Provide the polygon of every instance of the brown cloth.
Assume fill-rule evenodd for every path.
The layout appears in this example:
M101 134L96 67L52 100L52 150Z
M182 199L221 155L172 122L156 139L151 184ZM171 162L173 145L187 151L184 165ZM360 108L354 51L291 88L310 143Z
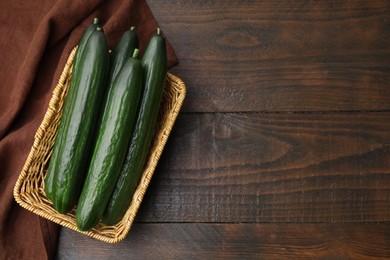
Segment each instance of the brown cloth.
M131 25L135 25L140 39L140 48L141 54L151 36L155 33L157 24L148 6L144 0L79 0L75 1L61 0L47 0L35 1L13 0L11 1L0 1L0 47L1 53L0 64L0 259L44 259L53 258L56 251L58 232L57 225L22 208L16 203L13 197L13 188L26 159L33 142L34 135L43 118L53 91L70 51L78 42L84 30L94 17L99 18L108 39L111 48L116 44L123 32L129 29ZM169 66L173 66L177 61L172 48L167 43Z

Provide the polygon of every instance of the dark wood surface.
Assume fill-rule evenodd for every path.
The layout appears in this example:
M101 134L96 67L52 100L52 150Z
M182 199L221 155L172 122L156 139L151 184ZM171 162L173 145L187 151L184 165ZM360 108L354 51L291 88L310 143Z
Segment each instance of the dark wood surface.
M149 0L150 6L165 34L175 49L181 63L170 71L185 80L188 91L184 106L168 142L132 229L125 241L117 245L108 245L63 228L61 234L57 257L61 259L245 259L316 258L351 259L390 258L390 1L219 1Z
M182 114L178 120L150 187L137 220L144 222L282 222L367 222L390 221L390 112L370 112L368 113L304 114L211 113L203 114Z
M368 224L364 225L348 224L217 224L181 224L176 223L160 224L135 224L127 239L119 244L109 244L84 236L76 236L73 231L62 229L60 247L62 251L58 258L59 260L66 259L262 259L266 258L287 259L295 258L302 259L320 258L325 259L374 259L390 257L390 241L389 232L390 224Z

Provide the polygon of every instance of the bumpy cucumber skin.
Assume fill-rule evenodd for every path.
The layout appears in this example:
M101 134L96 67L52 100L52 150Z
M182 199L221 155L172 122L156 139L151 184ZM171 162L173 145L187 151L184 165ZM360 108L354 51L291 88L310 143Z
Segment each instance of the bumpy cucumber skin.
M57 133L49 165L46 177L45 178L45 191L46 195L50 200L54 200L54 186L55 172L54 168L57 163L60 148L63 144L64 140L64 128L65 124L60 124ZM97 29L99 21L96 17L93 22L87 27L82 36L78 45L75 57L73 68L73 77L77 77L78 69L80 65L80 60L87 41L92 33ZM71 89L68 93L69 96L73 95Z
M98 135L91 162L88 172L77 207L76 214L76 221L78 229L85 231L95 226L101 219L116 183L130 142L131 134L135 121L142 92L143 74L142 66L140 61L131 57L122 67L114 82L109 90L106 108L103 115L102 122Z
M102 220L106 225L113 225L119 221L124 215L131 201L144 167L155 131L167 71L167 60L165 40L159 33L152 37L143 56L142 61L144 72L144 85L145 89L143 95L135 128L131 140L129 149L118 180L115 188Z
M57 161L54 167L54 192L53 205L56 210L61 213L66 213L75 205L81 192L82 184L84 180L86 167L90 158L90 148L94 139L95 126L102 97L109 68L109 62L108 43L102 30L99 26L90 36L81 55L79 67L75 68L76 73L72 78L70 88L70 94L65 103L63 117L60 124L64 124L64 139L63 144L59 148Z

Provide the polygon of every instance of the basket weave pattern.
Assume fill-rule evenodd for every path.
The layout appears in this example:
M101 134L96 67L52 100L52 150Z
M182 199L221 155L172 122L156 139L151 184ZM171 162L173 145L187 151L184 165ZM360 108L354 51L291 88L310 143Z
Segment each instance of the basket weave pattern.
M76 51L76 47L70 54L60 78L59 82L55 88L46 113L42 122L35 135L33 145L20 175L14 187L14 196L16 201L23 207L35 213L56 223L108 243L117 243L124 239L129 231L150 181L167 140L185 97L186 91L185 85L180 78L168 73L161 106L160 111L159 120L153 144L139 184L134 195L131 203L125 215L120 222L113 226L107 226L101 223L89 231L83 232L77 229L75 219L75 209L66 214L60 214L53 207L51 202L47 198L44 191L44 179L47 171L47 167L51 154L58 126L61 118L63 105L68 91L72 70L72 66Z

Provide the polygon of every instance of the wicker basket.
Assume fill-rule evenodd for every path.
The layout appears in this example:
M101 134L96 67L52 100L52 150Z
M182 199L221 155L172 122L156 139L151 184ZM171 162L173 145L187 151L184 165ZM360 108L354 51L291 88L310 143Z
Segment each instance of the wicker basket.
M75 208L69 214L60 214L53 208L52 204L47 198L44 191L44 178L46 174L48 161L49 161L57 130L62 113L63 104L68 90L74 56L76 52L76 47L70 54L57 86L54 90L48 109L40 126L35 135L34 142L24 166L14 188L14 196L17 202L23 207L41 216L61 225L108 243L117 243L124 239L129 231L140 205L172 128L183 102L186 92L185 86L181 79L173 75L168 73L159 117L159 121L153 144L139 184L134 195L131 203L125 215L120 222L113 226L107 226L101 223L89 231L83 232L77 229L75 219Z

